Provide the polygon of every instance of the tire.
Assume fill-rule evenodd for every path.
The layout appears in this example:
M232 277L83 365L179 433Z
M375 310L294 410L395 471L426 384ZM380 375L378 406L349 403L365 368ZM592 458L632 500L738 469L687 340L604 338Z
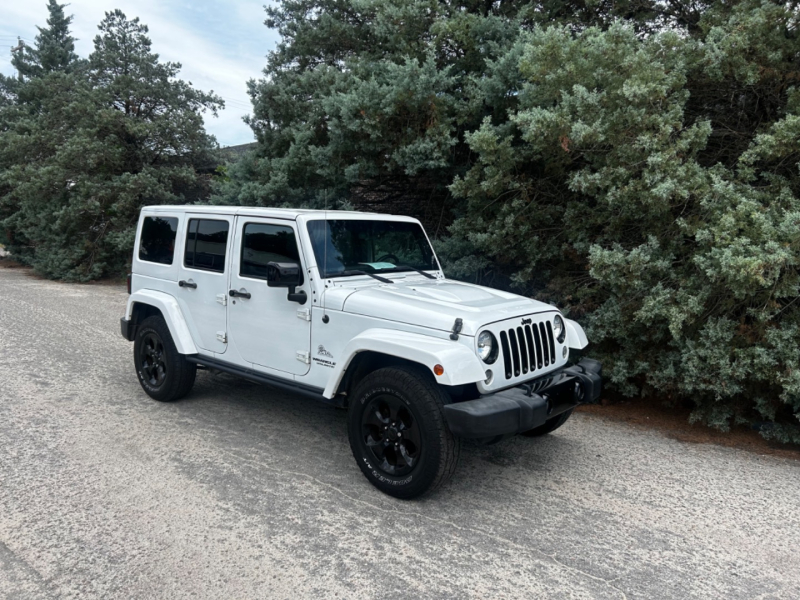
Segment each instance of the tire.
M411 499L435 490L448 480L455 470L460 452L460 440L454 437L448 428L442 409L447 400L447 396L424 369L410 366L399 366L380 369L366 376L356 387L348 406L348 435L352 452L362 472L373 485L386 494L403 499Z
M195 380L197 367L177 351L166 323L161 316L151 316L144 320L137 329L134 344L134 359L137 376L143 389L151 398L163 402L176 401L190 392Z
M554 431L563 425L571 415L574 409L571 409L548 420L542 425L538 427L521 433L521 435L529 437L536 437L548 434Z

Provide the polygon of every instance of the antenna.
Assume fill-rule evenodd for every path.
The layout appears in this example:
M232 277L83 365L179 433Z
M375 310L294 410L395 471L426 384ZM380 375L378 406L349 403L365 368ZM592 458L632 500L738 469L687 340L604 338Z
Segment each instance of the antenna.
M322 300L323 320L327 320L326 307L326 297L327 283L324 282L327 277L327 260L328 238L328 225L327 221L328 201L328 190L326 187L324 194L324 219L323 223L324 231L323 243L324 247L323 254L323 274L322 274L324 286L322 290Z

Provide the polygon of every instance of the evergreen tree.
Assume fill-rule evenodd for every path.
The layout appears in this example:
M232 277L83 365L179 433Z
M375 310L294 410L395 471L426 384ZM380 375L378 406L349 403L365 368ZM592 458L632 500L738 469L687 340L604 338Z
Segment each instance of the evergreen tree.
M74 68L79 62L74 50L74 39L70 34L69 26L72 21L72 16L67 17L64 12L64 7L53 0L48 0L48 11L47 28L37 27L39 31L33 48L23 44L20 50L13 54L11 63L18 73L16 77L8 77L0 74L0 106L11 104L15 102L21 82L56 71L66 72Z
M78 59L74 51L74 44L75 40L70 33L70 27L73 17L64 15L65 4L57 4L56 0L48 0L48 12L47 27L36 27L39 31L35 39L35 45L32 49L26 45L19 52L14 54L11 62L21 78L26 79L39 76L56 71L67 72L74 66Z
M13 255L48 277L85 280L124 272L130 258L139 207L148 204L197 202L207 197L215 140L204 131L201 113L208 110L214 115L223 102L211 93L205 93L176 78L181 65L161 62L151 50L147 27L117 11L106 13L85 71L57 70L25 81L20 90L20 103L12 110L0 110L0 117L9 127L0 133L0 193L0 212Z
M723 428L743 420L769 421L764 434L800 441L800 186L798 2L747 0L728 2L626 2L374 0L288 0L267 9L267 24L278 29L283 39L268 59L264 80L249 83L258 151L233 168L215 201L252 204L317 204L358 199L364 187L385 195L406 193L416 199L411 211L433 223L452 220L448 238L438 242L451 274L478 281L491 281L562 303L587 326L614 388L626 394L643 393L664 399L692 398L696 417Z

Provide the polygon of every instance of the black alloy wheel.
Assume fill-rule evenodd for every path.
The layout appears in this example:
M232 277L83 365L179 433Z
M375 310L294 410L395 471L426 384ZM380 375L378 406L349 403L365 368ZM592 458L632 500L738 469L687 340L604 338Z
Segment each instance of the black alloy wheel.
M186 356L178 352L166 323L161 316L155 315L145 319L137 328L134 343L134 359L137 376L144 391L155 400L166 402L177 400L186 395L192 388L196 375L196 365L186 360Z
M166 379L168 366L163 344L154 332L150 332L144 336L140 347L139 366L143 376L149 384L155 388L161 387Z
M422 449L422 443L418 423L411 411L398 397L388 394L381 394L371 399L365 408L362 418L362 432L363 440L374 461L375 466L386 474L394 476L402 476L410 473L419 461Z
M379 369L365 376L356 386L349 398L348 415L348 435L354 458L367 479L382 492L398 498L408 499L420 496L437 488L450 478L456 467L460 451L460 440L452 435L441 409L450 399L428 369L422 366L399 365Z

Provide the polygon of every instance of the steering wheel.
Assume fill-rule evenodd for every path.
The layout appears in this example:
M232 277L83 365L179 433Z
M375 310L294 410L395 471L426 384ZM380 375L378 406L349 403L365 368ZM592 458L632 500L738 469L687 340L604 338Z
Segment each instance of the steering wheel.
M376 262L384 262L388 260L388 259L392 259L392 261L395 265L399 263L399 259L396 255L389 253L388 253L378 258Z

